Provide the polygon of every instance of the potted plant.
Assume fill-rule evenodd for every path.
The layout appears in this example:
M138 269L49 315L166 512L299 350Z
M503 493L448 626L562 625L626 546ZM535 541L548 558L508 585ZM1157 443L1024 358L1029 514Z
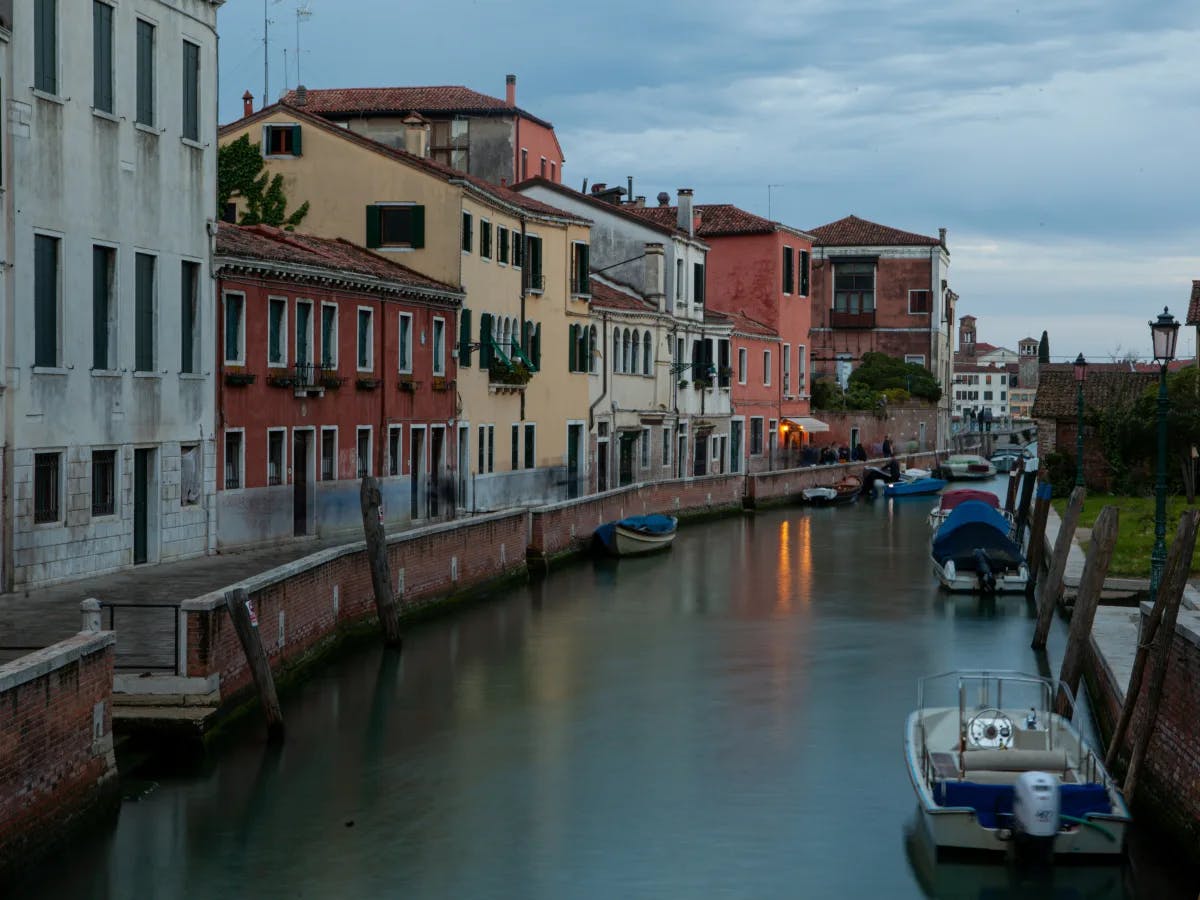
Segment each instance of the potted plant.
M318 380L320 387L327 389L339 389L346 379L337 375L335 371L327 370L322 372Z
M292 388L296 383L296 378L283 372L270 372L267 377L267 383L273 387L284 388Z
M246 386L254 383L257 377L255 373L248 372L244 369L240 368L234 369L226 369L224 373L224 380L227 386Z
M415 393L418 384L411 375L401 375L398 382L398 389L401 391L411 393Z
M685 378L681 378L678 383L678 388L682 390L687 388L689 384L688 380Z
M356 387L360 390L368 391L376 389L380 385L380 380L377 378L366 376L356 378Z
M693 382L693 386L699 391L711 386L712 383L710 378L696 378Z

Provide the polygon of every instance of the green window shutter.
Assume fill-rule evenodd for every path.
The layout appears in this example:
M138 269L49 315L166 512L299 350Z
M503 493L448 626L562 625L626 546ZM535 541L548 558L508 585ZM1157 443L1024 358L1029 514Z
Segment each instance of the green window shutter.
M471 252L473 246L472 225L472 218L471 214L467 212L463 212L462 217L462 250L466 252Z
M701 306L705 300L705 266L701 263L694 263L694 279L693 302Z
M108 370L110 366L108 358L108 326L110 298L109 293L109 267L110 251L106 247L93 246L93 367L100 370Z
M531 267L533 274L538 276L542 275L542 243L540 238L535 238L532 240L531 253Z
M471 312L468 308L464 308L460 311L459 336L459 365L462 367L470 367Z
M794 280L794 258L793 249L789 247L783 247L783 284L782 288L783 292L789 294L793 292Z
M381 214L380 207L373 205L366 206L366 246L369 248L377 248L382 245L381 232Z
M578 345L577 330L577 326L573 324L569 326L568 370L570 372L577 372L577 349Z
M492 344L492 328L493 316L489 313L481 313L480 320L480 346L479 363L481 368L485 369L489 368L493 357Z
M532 345L532 359L535 369L540 371L541 365L541 323L537 323L534 329Z
M590 246L583 243L580 247L581 251L580 274L580 293L586 294L590 292Z
M57 20L57 0L35 0L34 15L35 37L35 88L51 94L57 94L57 42L56 38Z
M807 296L809 292L810 262L810 252L801 250L800 255L800 287L799 292L801 296Z
M302 129L300 125L294 125L291 127L292 135L292 151L294 156L298 157L302 155L302 138L301 133Z
M423 248L425 245L425 209L423 205L416 205L411 208L411 246L415 249Z

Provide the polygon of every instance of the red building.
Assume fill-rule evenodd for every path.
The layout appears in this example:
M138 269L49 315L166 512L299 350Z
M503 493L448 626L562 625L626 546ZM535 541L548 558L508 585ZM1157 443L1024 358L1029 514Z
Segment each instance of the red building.
M459 288L433 280L347 242L317 238L263 226L221 225L217 233L214 272L218 279L217 478L218 545L229 547L361 527L358 479L367 474L379 476L387 520L392 525L453 514L457 492L453 442L456 408L455 323L464 295Z

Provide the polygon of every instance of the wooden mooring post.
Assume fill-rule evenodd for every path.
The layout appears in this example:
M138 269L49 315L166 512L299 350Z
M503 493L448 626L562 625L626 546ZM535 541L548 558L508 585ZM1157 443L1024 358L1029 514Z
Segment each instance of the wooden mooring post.
M1039 584L1037 607L1038 613L1032 647L1035 651L1044 649L1056 605L1063 588L1063 578L1070 548L1086 495L1086 487L1076 487L1072 492L1058 532L1047 578Z
M1016 541L1020 544L1029 521L1031 499L1033 495L1038 476L1038 470L1025 470L1020 489L1020 494L1015 517L1016 529Z
M1067 644L1059 676L1059 684L1067 688L1072 699L1076 696L1097 608L1114 550L1118 532L1119 508L1114 506L1103 507L1092 529L1089 550L1080 582L1072 616ZM1056 710L1059 714L1069 718L1073 713L1063 692L1057 695Z
M1009 472L1006 498L1004 510L1010 514L1015 512L1019 486L1023 477L1025 468L1025 463L1024 458L1019 458L1014 463Z
M1144 712L1132 730L1130 759L1123 789L1127 799L1132 801L1145 754L1154 730L1170 655L1178 612L1193 557L1200 511L1189 509L1181 518L1176 537L1169 554L1152 612L1139 636L1138 647L1120 715L1106 755L1106 765L1111 771L1119 757L1126 733L1130 730L1139 701L1147 663L1153 650L1153 666Z
M375 603L386 646L401 647L402 639L397 604L392 590L381 494L377 480L371 476L364 476L360 488L360 505Z
M1040 579L1041 569L1045 559L1045 529L1052 498L1052 486L1045 478L1040 468L1036 475L1036 497L1031 522L1028 548L1028 564L1032 581L1031 588Z
M268 658L257 627L257 618L253 611L247 591L243 588L235 588L225 593L225 604L250 669L267 724L269 740L276 741L283 739L284 723Z

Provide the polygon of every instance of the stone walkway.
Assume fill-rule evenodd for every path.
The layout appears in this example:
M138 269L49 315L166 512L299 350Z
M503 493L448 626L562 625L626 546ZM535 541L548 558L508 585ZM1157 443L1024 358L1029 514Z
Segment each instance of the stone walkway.
M170 609L152 609L154 604L178 605L181 601L204 594L322 550L355 541L361 536L350 532L339 537L308 540L131 569L19 593L0 594L0 664L78 633L81 624L80 603L85 599L147 607L140 610L116 608L113 624L118 633L118 664L155 666L173 658L175 615ZM110 610L103 610L102 627L109 628Z

